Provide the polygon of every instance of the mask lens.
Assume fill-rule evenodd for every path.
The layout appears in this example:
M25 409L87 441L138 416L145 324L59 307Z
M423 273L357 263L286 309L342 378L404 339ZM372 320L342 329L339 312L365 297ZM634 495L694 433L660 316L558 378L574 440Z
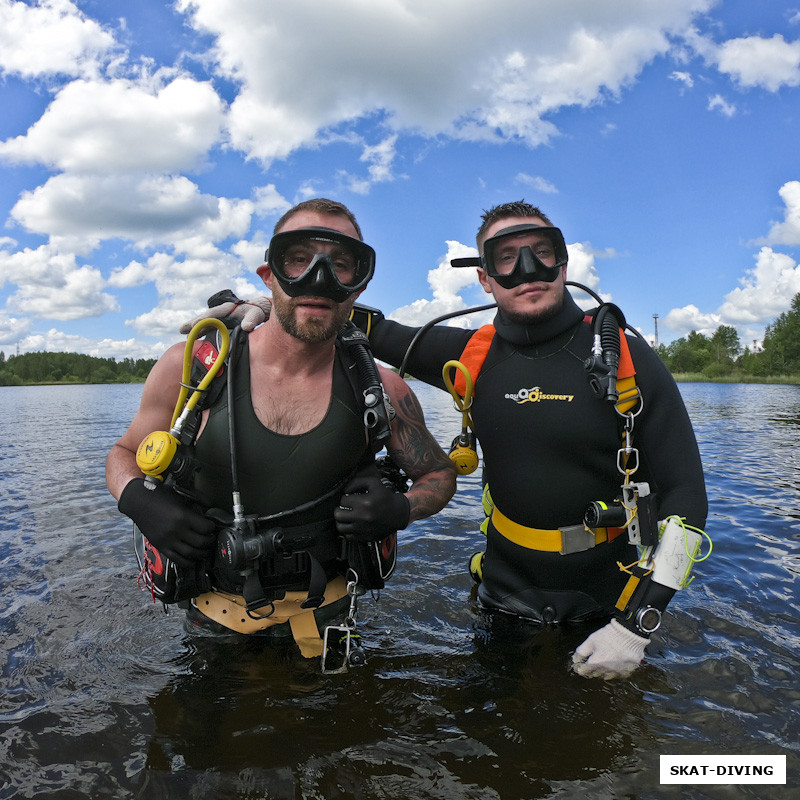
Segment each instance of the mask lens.
M518 225L504 230L484 243L484 266L489 276L505 276L513 273L520 259L520 251L524 248L529 248L529 255L533 255L536 261L544 267L559 267L567 263L566 247L561 233L557 228L528 225Z
M289 246L284 253L281 266L284 275L289 279L299 278L318 260L324 258L330 262L338 282L345 286L354 286L360 276L358 259L356 255L348 249L336 246L331 249L322 250L318 243L309 239Z

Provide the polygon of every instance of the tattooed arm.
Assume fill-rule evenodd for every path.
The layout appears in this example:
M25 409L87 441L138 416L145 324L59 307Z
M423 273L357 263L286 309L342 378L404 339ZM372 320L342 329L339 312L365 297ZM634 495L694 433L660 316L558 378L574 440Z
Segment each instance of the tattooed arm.
M406 495L411 509L410 522L430 516L446 506L456 490L456 473L454 465L426 427L422 409L412 390L396 373L380 368L381 376L397 417L392 422L393 434L386 448L397 463L412 480L413 484Z

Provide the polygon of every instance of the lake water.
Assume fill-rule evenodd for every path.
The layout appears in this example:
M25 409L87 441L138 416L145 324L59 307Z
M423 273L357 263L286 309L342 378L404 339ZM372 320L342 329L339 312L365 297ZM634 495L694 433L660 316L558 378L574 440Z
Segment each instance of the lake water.
M570 653L582 641L583 632L514 624L489 626L477 608L466 560L479 547L479 477L461 478L457 495L445 511L401 534L399 570L377 603L362 599L358 623L369 655L367 665L341 675L321 676L318 662L250 640L231 645L184 635L181 611L165 612L137 587L130 526L104 488L105 454L136 411L142 386L0 387L0 583L0 798L317 798L466 799L723 797L795 797L800 771L800 612L797 595L800 570L800 387L684 383L683 393L698 435L707 476L714 555L698 567L695 585L676 596L644 666L623 681L586 680L568 672ZM787 786L660 786L659 755L786 755ZM447 445L461 424L446 394L414 383L436 438Z

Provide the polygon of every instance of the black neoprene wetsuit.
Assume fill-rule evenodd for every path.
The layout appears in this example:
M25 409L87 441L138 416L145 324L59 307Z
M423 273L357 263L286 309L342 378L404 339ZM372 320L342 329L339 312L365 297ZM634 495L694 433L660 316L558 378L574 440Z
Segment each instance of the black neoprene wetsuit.
M583 363L591 351L591 326L583 321L585 315L566 291L563 307L554 319L531 326L507 322L499 311L494 323L497 332L475 385L472 414L484 461L484 475L497 508L512 521L531 528L553 529L582 523L585 507L593 500L611 501L618 496L623 477L617 469L621 419L612 406L592 395ZM628 576L619 570L617 563L631 564L638 556L625 535L582 552L566 555L524 548L503 537L490 523L479 596L484 605L534 619L576 621L610 615ZM708 510L702 467L696 440L680 393L668 370L646 342L636 337L627 337L643 404L634 429L634 445L639 451L640 464L632 480L648 482L658 498L658 520L674 514L685 518L688 524L703 528ZM434 327L417 343L407 363L408 374L444 389L441 372L446 361L458 358L473 332L449 327ZM416 330L382 318L374 320L370 340L375 356L398 367Z

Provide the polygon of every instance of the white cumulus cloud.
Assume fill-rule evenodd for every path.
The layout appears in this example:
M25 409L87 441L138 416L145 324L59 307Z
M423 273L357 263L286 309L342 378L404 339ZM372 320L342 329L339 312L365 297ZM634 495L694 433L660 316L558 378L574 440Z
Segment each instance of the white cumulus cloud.
M800 264L792 257L764 245L755 256L756 265L739 280L739 285L725 296L722 304L714 312L703 312L694 304L670 311L664 318L664 325L681 336L693 330L710 336L721 325L728 325L736 328L742 342L746 344L755 339L761 340L766 326L787 309L791 299L800 292Z
M211 85L191 78L177 78L164 85L157 85L124 79L73 81L61 89L42 116L25 134L0 142L0 159L25 163L40 163L63 171L104 173L133 171L170 172L196 167L219 138L224 118L224 105Z
M709 97L707 106L710 111L717 111L726 117L733 117L736 113L736 106L730 103L717 93L716 95Z
M113 296L104 291L105 282L100 271L84 264L60 276L50 276L51 280L45 284L41 281L18 284L18 289L6 302L10 311L15 311L46 319L73 320L102 315L107 312L119 310L119 305Z
M44 235L79 238L95 241L112 238L121 238L146 246L161 242L178 246L181 240L201 235L210 243L227 237L245 235L255 206L252 200L231 200L201 193L196 184L184 176L60 174L51 178L43 185L30 192L24 192L12 210L12 217L27 229Z
M712 5L710 0L678 0L662 4L623 0L584 4L574 14L558 0L520 3L515 0L497 0L489 4L384 0L345 0L332 6L309 0L274 0L268 4L242 0L179 0L178 7L198 30L212 34L218 73L240 86L229 117L231 144L267 164L360 118L377 115L393 130L485 141L521 140L532 146L546 142L559 132L546 115L566 105L588 106L608 96L614 96L634 80L645 64L671 50L670 38L686 29L694 15ZM549 18L559 24L541 24Z
M437 267L428 272L428 283L432 293L432 299L419 299L408 305L396 309L390 314L389 318L408 325L421 325L434 318L476 305L481 305L494 302L489 295L485 295L480 287L475 268L453 268L450 263L451 259L477 256L477 248L455 241L447 241L447 251L440 259ZM472 327L477 322L474 314L467 318L455 318L450 324L461 327ZM466 301L462 294L466 289L471 302Z
M775 93L782 86L800 86L800 41L788 42L779 33L770 38L752 37L731 39L719 46L715 58L720 71L729 75L741 86L746 88L759 86Z
M800 245L800 181L788 181L780 188L779 193L785 204L785 220L773 224L764 242L765 244L795 246Z
M51 75L84 76L96 74L103 60L115 49L114 38L95 21L88 18L69 0L41 0L35 3L26 3L13 0L0 0L0 73L28 78L34 78Z
M558 190L553 183L540 176L534 176L521 172L516 175L515 181L520 184L531 188L540 193L549 194L557 194Z

